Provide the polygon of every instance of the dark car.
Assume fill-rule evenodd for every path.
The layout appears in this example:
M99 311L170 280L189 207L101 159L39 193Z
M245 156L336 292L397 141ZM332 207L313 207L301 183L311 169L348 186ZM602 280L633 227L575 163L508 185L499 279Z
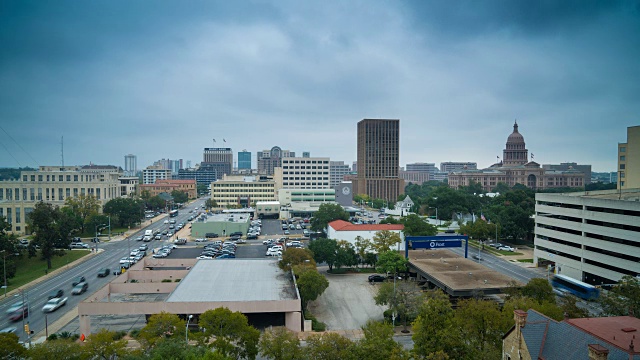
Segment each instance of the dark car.
M205 236L207 238L216 238L220 236L216 233L206 233Z
M368 277L369 282L373 283L374 282L383 282L386 278L384 275L374 274Z
M86 282L82 282L76 285L75 285L72 291L72 294L75 295L79 295L87 291L88 287L88 283Z
M28 306L23 306L14 311L9 314L9 319L12 321L17 321L29 316Z
M84 276L79 276L73 279L72 286L76 286L78 284L86 281L86 280Z
M54 290L49 294L48 299L60 298L64 295L64 291L61 289L57 289L59 290ZM76 285L75 283L74 286Z
M97 276L100 277L105 277L109 275L110 273L110 269L108 268L101 268L98 272Z
M238 236L236 237L240 237L244 234L241 232L233 232L235 233L231 233L230 235L231 237Z
M249 240L254 239L258 239L258 236L255 234L250 234L246 236L246 239Z

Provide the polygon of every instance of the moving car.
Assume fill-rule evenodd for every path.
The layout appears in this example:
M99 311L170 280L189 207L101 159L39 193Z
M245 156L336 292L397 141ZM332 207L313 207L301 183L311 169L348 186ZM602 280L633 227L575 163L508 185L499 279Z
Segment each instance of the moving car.
M88 283L87 282L83 282L74 286L72 293L74 295L79 295L87 291L88 287Z
M48 298L49 300L57 298L61 298L64 294L64 291L61 289L57 289L59 290L54 290L49 294Z
M62 297L58 298L51 299L43 306L42 311L47 313L52 312L65 305L66 305L67 299L68 298L60 298Z
M108 268L101 268L98 272L97 276L100 277L105 277L109 275L110 273L110 269Z
M498 246L498 250L505 251L513 252L516 250L513 247L505 245L503 245L499 247Z
M12 304L6 311L7 314L12 313L17 310L23 307L24 303L22 300Z
M145 238L143 236L139 236L135 238L135 241L141 241Z
M28 306L22 306L12 311L14 312L9 313L9 320L13 321L17 321L22 319L26 317L28 317L29 313Z
M72 286L76 286L78 284L86 281L86 280L84 276L79 276L73 279Z
M89 245L81 242L74 242L70 244L70 248L73 249L78 249L89 248Z
M386 277L387 276L377 274L373 274L368 277L368 279L370 283L377 282L381 282L385 281Z

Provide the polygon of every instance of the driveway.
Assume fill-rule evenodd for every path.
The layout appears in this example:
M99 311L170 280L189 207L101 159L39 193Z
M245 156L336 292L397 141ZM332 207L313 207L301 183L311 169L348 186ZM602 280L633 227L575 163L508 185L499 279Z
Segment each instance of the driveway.
M325 275L329 281L329 286L321 296L315 301L309 304L309 309L314 316L320 321L324 322L327 326L327 330L344 330L359 329L366 324L369 319L379 320L383 320L383 313L386 308L375 304L373 297L376 295L378 286L369 284L367 279L369 274L356 274L334 275L326 273L327 267L320 267L319 271Z

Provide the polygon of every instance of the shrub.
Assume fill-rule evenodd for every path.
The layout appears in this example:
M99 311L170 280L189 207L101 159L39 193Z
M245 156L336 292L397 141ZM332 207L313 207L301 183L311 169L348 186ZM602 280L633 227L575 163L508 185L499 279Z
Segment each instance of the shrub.
M139 335L140 331L140 329L135 329L131 330L129 334L132 338L137 339Z
M128 281L131 283L138 283L138 280L136 279L132 279Z
M72 334L71 333L67 331L63 331L58 334L58 338L63 339L70 339L72 338Z
M55 334L52 334L47 337L47 341L53 341L58 339L58 335L54 333Z
M322 322L315 319L312 319L312 330L315 331L319 332L327 330L326 329L326 324Z
M114 333L113 338L113 339L117 341L117 340L121 340L127 333L126 331L118 331Z
M172 280L170 279L164 279L160 282L165 283L172 282Z
M174 282L180 282L181 279L175 279Z

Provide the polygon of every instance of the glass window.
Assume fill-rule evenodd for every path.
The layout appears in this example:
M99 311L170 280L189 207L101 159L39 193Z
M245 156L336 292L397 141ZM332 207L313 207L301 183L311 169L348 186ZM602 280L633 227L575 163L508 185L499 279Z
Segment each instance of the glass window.
M31 201L35 201L35 190L34 188L30 188L30 199Z
M78 180L78 175L74 175L74 180L73 181L77 182Z
M21 200L20 199L20 193L18 188L16 188L14 192L16 202L17 201Z
M23 181L26 182L28 177L26 176L28 175L23 175Z
M7 208L7 214L6 219L9 224L12 224L13 220L12 214L12 210L11 208Z
M31 180L30 181L34 182L35 180L35 175L31 175L30 178Z
M43 200L42 197L42 188L38 188L37 191L38 189L37 199L38 201Z
M621 149L618 151L622 152L626 152L626 147L622 147L618 148Z
M43 179L43 175L38 175L38 181L42 181Z
M3 200L4 198L4 189L0 188L0 200Z
M67 198L71 197L71 195L70 188L66 188L66 196Z
M625 161L626 159L627 158L623 155L621 156L620 157L620 161Z
M22 194L22 198L23 200L27 200L28 199L27 195L28 191L27 188L23 188L22 191L23 189Z
M58 177L58 181L62 182L64 177L62 176L64 175L59 175Z
M59 201L63 200L63 190L64 189L60 188L58 190L58 199Z
M20 208L16 208L15 219L16 219L16 223L21 223L21 210Z
M624 170L625 168L625 164L620 164L620 170Z
M66 181L69 182L71 181L71 175L66 175Z

